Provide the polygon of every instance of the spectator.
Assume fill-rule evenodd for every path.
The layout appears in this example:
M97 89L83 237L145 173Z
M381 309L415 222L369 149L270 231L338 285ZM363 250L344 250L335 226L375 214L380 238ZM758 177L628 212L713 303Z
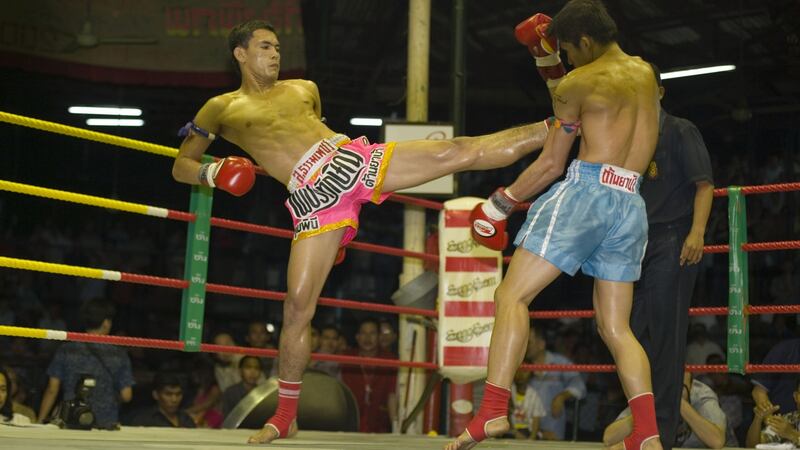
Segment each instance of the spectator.
M747 432L746 445L750 449L761 443L782 443L787 442L796 446L800 446L800 379L795 384L793 395L795 404L793 409L783 414L774 414L779 410L778 406L766 403L756 404L754 411L754 418Z
M679 424L674 445L678 447L689 448L708 448L719 449L727 445L737 445L731 429L727 425L726 417L719 404L715 393L708 386L693 378L690 372L684 372L684 382L680 410L682 420ZM620 442L632 431L633 423L629 407L618 415L618 419L606 428L603 437L604 445L611 446Z
M8 391L9 401L11 401L13 413L21 415L27 418L31 423L35 423L37 419L35 411L26 404L27 394L26 390L23 388L18 376L12 367L3 365L5 366L0 367L4 371L8 378L7 382L8 386Z
M0 422L5 423L10 423L18 425L29 424L31 420L27 417L13 411L13 402L11 393L13 392L13 384L9 376L4 369L0 368Z
M214 369L215 378L221 392L223 392L229 387L241 381L240 373L238 368L240 359L242 358L242 354L228 353L223 353L219 352L213 354L215 362ZM213 341L214 345L231 346L237 346L231 335L225 332L220 332L214 336Z
M686 364L695 365L700 365L704 364L708 357L713 354L717 354L724 355L722 348L716 343L708 339L708 333L705 325L701 323L693 323L691 327L690 336L690 341L686 348Z
M199 355L194 359L191 370L191 380L194 390L192 403L186 410L194 420L199 427L220 428L223 422L223 418L220 408L220 403L222 392L217 384L214 372L215 364L212 360L205 355Z
M379 323L379 346L381 351L392 354L396 357L397 353L396 344L398 336L393 325L388 320L381 320Z
M63 386L63 400L68 401L75 397L76 385L84 374L92 376L96 381L96 385L89 395L88 400L96 419L95 425L99 428L117 428L120 402L128 403L132 397L132 387L134 383L129 357L123 350L115 346L80 342L67 342L58 349L47 371L49 378L48 384L43 396L38 416L39 423L45 421L49 416L59 392ZM103 336L110 334L114 312L114 306L106 300L97 298L87 301L81 309L81 316L87 334Z
M252 348L271 349L275 349L276 347L272 341L272 334L269 330L270 325L261 320L254 320L249 323L248 328L248 332L244 339ZM264 357L260 357L262 367L264 375L269 376L273 376L274 364L274 358Z
M786 258L782 263L780 273L774 276L770 283L770 292L775 304L782 305L789 305L796 304L800 298L800 278L795 273L794 268L794 264L791 258Z
M360 423L359 432L383 433L390 432L396 417L397 400L395 396L397 369L370 366L355 366L349 365L342 368L342 380L350 389L354 395L359 407ZM356 338L358 348L349 351L344 354L368 357L389 358L393 355L380 351L378 344L378 323L373 319L366 319L360 324Z
M741 425L743 421L743 409L742 396L750 390L750 383L744 379L741 375L724 372L712 372L699 379L714 390L718 397L720 405L728 420L728 427L734 430L738 429ZM713 354L708 357L706 364L711 365L716 365L725 364L725 360L721 355Z
M263 370L260 358L248 355L240 359L239 364L239 368L241 381L225 390L222 397L222 404L223 416L226 417L247 394L259 384L260 380L263 380Z
M771 410L773 405L778 406L778 411L783 412L793 411L795 407L794 394L798 377L798 373L759 373L753 375L751 379L754 385L751 394L756 406L764 411ZM800 364L800 339L793 339L780 342L769 351L761 364Z
M511 393L510 404L511 408L510 421L514 439L529 439L533 440L537 439L540 419L546 415L546 412L542 402L535 390L529 384L531 376L531 372L518 369L515 375L514 382L511 387Z
M313 325L309 326L310 338L310 349L312 353L317 352L319 347L319 331L317 327Z
M181 381L177 374L166 372L159 372L155 377L152 394L156 404L139 413L132 422L132 426L163 427L188 428L195 428L196 424L186 411L180 409L183 398L183 389Z
M325 354L336 354L338 345L338 339L340 335L338 328L332 325L326 325L321 328L319 342L318 352ZM341 375L339 362L329 361L311 360L309 367L310 368L324 372L338 379Z
M546 371L534 373L529 383L537 393L548 413L540 421L540 429L543 440L564 440L566 427L565 402L570 399L582 399L586 394L586 386L579 372L555 372ZM540 328L532 326L530 331L526 357L532 364L573 364L570 360L564 356L547 350L544 334Z

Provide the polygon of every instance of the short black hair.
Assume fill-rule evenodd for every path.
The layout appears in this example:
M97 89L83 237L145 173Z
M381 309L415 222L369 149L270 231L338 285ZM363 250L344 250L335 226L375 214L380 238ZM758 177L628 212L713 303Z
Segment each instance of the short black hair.
M555 16L548 28L548 36L555 36L558 40L572 44L577 46L582 36L587 36L600 44L607 44L616 40L618 32L617 25L608 13L603 3L599 0L570 0Z
M337 336L341 334L341 333L338 327L332 324L325 324L320 327L320 334L326 330L332 330L336 332Z
M153 390L159 392L168 387L178 387L183 389L183 383L180 375L174 372L169 372L165 371L163 372L158 372L155 377L153 383Z
M361 330L361 329L365 324L370 323L374 324L376 328L376 330L378 330L380 326L379 324L379 320L373 317L367 317L359 322L358 329L357 329L360 334Z
M13 382L4 368L0 367L0 374L4 377L6 381L7 393L6 399L4 404L0 406L0 415L6 420L11 420L13 417L13 398L12 394L13 390Z
M260 358L252 355L246 355L240 359L238 366L241 369L244 365L245 361L251 359L257 362L260 370L261 369L263 372L263 366L262 362Z
M254 19L237 25L230 30L228 37L228 44L234 68L235 68L238 74L239 70L238 62L233 55L235 48L240 46L244 48L247 48L249 42L252 38L255 31L261 29L265 29L272 32L277 36L277 32L272 24L264 20L258 19Z
M661 71L657 65L651 62L649 62L649 64L654 73L657 83L659 87L662 87Z
M112 320L115 313L115 306L109 301L102 298L93 298L84 303L80 312L80 316L83 322L85 329L90 330L99 328L105 320Z

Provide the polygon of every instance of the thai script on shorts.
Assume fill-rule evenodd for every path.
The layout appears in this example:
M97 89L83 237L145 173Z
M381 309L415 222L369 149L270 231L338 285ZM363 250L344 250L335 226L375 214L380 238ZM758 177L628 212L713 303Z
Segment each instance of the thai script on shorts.
M298 235L304 232L314 231L319 229L319 222L318 217L313 217L298 221L295 227L295 235Z
M634 175L624 176L626 175L618 175L612 167L607 166L603 168L601 175L601 182L602 184L621 189L629 192L634 193L638 176Z
M310 171L327 155L336 150L336 146L326 140L322 140L315 151L301 164L293 171L292 176L297 183L302 183Z
M366 172L362 178L361 181L363 185L371 189L375 187L378 174L384 154L384 147L376 147L371 153L370 160Z
M288 203L295 217L303 218L335 205L340 201L342 194L348 192L353 189L364 166L364 158L359 154L341 147L335 156L321 169L319 177L315 181L297 189L289 196Z

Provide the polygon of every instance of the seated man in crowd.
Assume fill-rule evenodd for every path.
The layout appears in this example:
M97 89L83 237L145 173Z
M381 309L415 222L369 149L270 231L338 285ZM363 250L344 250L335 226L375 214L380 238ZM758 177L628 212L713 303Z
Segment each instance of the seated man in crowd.
M800 448L800 377L795 384L793 395L795 406L794 411L787 411L783 414L775 414L781 408L768 402L757 404L754 409L754 418L747 432L746 446L752 448L761 443L790 443Z
M799 376L795 373L756 373L751 378L754 384L751 394L756 406L765 411L773 409L773 405L779 407L778 411L785 413L791 412L796 408L795 399L796 383ZM772 348L763 359L762 364L800 364L800 338L781 341Z
M352 392L359 407L360 419L359 432L380 433L389 433L396 418L397 399L395 393L396 387L397 369L384 367L347 365L342 367L342 380ZM392 355L380 351L378 341L379 323L373 319L367 319L361 322L356 338L358 348L344 354L365 357L392 358Z
M79 342L65 342L57 351L47 370L49 377L48 384L44 392L37 420L42 423L49 418L57 397L63 386L63 400L68 401L75 397L77 383L87 374L96 380L96 384L89 395L88 401L96 419L95 427L109 429L118 427L119 403L128 403L132 398L132 387L134 383L130 360L127 353L121 348L110 345ZM87 301L79 312L87 334L109 335L115 310L114 305L107 300L98 298Z
M239 361L239 369L241 381L231 386L223 392L222 402L223 416L226 417L247 394L258 385L263 378L263 372L260 358L248 355L243 357Z
M540 424L540 419L546 415L546 411L543 404L536 391L529 383L532 373L518 368L511 389L511 397L510 401L511 411L510 415L511 431L515 439L527 439L536 440L539 432Z
M681 419L676 436L675 447L690 448L706 448L719 449L727 445L734 446L738 445L731 429L727 425L727 419L719 404L717 397L713 390L701 382L693 378L691 372L685 372L680 409ZM630 409L626 408L618 417L616 421L606 427L603 437L604 445L611 446L621 441L633 430L633 421L630 415Z
M273 336L267 323L262 320L253 320L248 325L248 331L245 340L250 347L265 349L275 349L276 347L272 340ZM273 376L273 368L276 369L275 359L267 357L260 357L263 372L266 377ZM275 370L275 374L278 372Z
M160 427L195 428L195 423L188 413L180 408L183 397L183 387L180 379L177 374L166 372L159 372L154 379L152 395L156 404L139 413L133 420L131 424L135 426Z
M326 325L321 327L319 336L317 352L325 354L336 354L338 349L338 341L340 334L339 329L332 325ZM330 361L312 360L309 365L309 368L324 372L336 378L340 378L340 366L338 362Z
M586 386L579 372L538 371L533 373L529 383L537 393L544 405L547 413L540 421L540 433L543 440L564 440L566 427L565 402L570 399L582 399L586 394ZM572 364L571 360L561 354L548 351L543 330L538 327L531 326L526 354L526 359L534 364Z

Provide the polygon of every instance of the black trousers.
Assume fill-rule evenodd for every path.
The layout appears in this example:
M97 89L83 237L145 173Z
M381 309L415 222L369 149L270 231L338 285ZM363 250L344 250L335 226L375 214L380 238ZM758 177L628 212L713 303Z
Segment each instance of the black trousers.
M691 224L685 220L675 224L651 226L645 256L642 263L642 274L634 289L634 297L630 322L633 332L644 348L650 363L656 413L661 442L665 450L672 449L680 416L680 403L686 352L688 325L688 311L698 271L698 264L683 267L679 265L682 246Z

